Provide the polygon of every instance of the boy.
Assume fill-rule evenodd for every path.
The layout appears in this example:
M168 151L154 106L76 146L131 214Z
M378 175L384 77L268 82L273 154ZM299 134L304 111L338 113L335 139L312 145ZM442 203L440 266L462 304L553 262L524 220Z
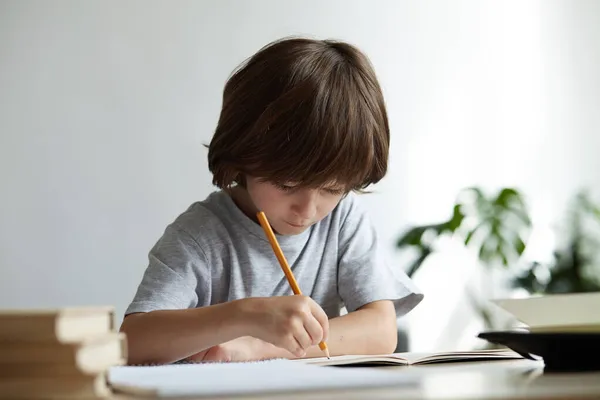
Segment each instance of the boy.
M149 254L149 264L120 329L128 334L130 363L168 363L184 359L199 361L233 361L322 356L318 343L325 339L331 355L389 353L395 350L397 337L396 318L412 310L423 298L406 275L396 278L382 258L376 233L353 194L382 179L387 169L389 130L384 100L374 72L367 58L357 49L347 43L294 38L268 44L236 70L225 86L221 115L208 152L208 164L218 191L192 205L169 225ZM255 214L264 210L305 296L294 296ZM339 316L344 305L349 314Z

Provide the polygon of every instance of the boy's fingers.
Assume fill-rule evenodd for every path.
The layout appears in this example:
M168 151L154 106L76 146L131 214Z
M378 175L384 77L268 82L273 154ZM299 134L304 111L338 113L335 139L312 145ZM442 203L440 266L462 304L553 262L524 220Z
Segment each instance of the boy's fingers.
M303 357L306 353L301 344L296 337L293 337L289 346L288 350L296 356L299 357Z
M310 335L306 330L304 325L302 325L296 331L294 337L295 335L296 340L300 346L301 350L305 350L308 348L312 345L312 340Z
M327 315L323 309L315 302L311 310L313 315L318 322L322 328L323 333L322 334L322 340L325 341L328 339L329 323L329 319Z
M208 352L209 352L210 348L197 353L192 355L186 358L187 361L199 362L204 361L206 357Z
M323 338L323 329L320 324L318 320L311 315L304 321L304 328L310 337L311 341L311 345L317 345Z

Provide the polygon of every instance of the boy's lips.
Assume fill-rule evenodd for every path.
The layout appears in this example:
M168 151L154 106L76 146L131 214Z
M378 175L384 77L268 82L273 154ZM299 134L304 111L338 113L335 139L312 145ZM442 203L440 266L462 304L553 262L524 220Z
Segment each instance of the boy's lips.
M287 221L285 222L292 226L298 228L304 228L308 226L308 224L300 224L292 223Z

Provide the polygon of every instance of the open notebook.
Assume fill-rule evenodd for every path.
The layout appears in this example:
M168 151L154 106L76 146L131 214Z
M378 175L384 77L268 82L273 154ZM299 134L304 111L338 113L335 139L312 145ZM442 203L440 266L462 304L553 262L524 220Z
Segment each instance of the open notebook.
M352 355L334 356L329 359L325 357L302 359L294 360L293 362L324 366L334 366L353 365L357 366L380 365L418 365L453 362L483 361L498 360L520 359L524 357L509 349L483 349L485 350L459 351L432 353L398 353L386 355Z

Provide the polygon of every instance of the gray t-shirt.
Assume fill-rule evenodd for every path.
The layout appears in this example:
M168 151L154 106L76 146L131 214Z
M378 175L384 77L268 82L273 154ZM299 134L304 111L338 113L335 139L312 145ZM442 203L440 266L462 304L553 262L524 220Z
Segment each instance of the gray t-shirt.
M125 314L158 310L202 307L249 297L267 297L293 294L266 236L260 225L252 220L241 211L225 191L212 192L204 201L194 203L171 223L149 253L149 263L132 302ZM349 193L328 216L299 235L287 236L277 235L277 239L304 295L308 295L321 306L330 318L338 316L343 305L349 313L370 302L386 299L394 301L397 316L402 316L415 307L424 297L403 271L392 271L384 259L376 233L362 208L357 195Z

